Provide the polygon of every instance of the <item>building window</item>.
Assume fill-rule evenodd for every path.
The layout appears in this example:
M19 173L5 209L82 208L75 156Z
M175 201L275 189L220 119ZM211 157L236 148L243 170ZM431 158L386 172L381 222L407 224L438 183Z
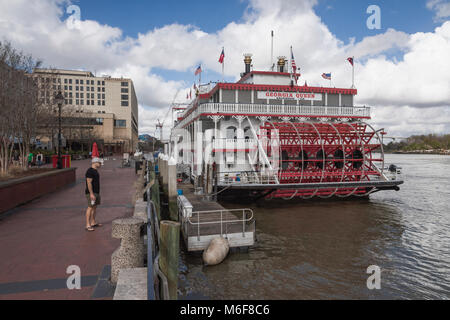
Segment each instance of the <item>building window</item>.
M128 87L128 82L121 82L121 86L124 87Z
M76 84L79 84L79 80L77 78L76 80Z
M80 84L84 85L82 84L84 84L84 80L80 80Z
M128 91L129 93L128 88L121 88L121 93L128 93Z
M69 79L69 84L72 84L72 79Z
M81 93L81 98L84 99L84 93Z
M80 91L84 91L84 87L81 86L80 89Z
M94 87L91 87L91 91L94 92Z
M101 84L101 82L99 81L97 81L97 85L100 86Z
M72 91L73 89L73 87L71 86L69 86L69 90Z
M114 126L117 127L126 127L126 120L114 120Z
M102 86L106 85L105 84L105 81L102 81Z
M129 98L129 96L127 95L121 95L121 99L124 100L128 100Z
M105 99L105 94L102 94L102 99Z
M102 118L98 118L97 117L96 122L98 125L103 125L103 123L104 119ZM99 113L101 113L100 110Z
M70 92L69 95L70 98L74 97L73 96L72 92Z
M97 102L98 107L99 106L101 106L101 101L99 99Z
M81 105L84 105L84 100L79 101L81 102Z
M101 99L101 94L99 92L97 95L98 100L99 99Z
M122 101L121 104L122 107L128 107L129 105L128 101Z
M64 79L64 83L67 84L68 82L68 80L66 79Z
M86 87L86 91L90 91L90 87Z
M79 91L79 86L76 86L76 91Z
M80 101L78 100L76 100L76 105L79 105L80 103Z
M64 87L65 92L66 91L68 90L68 86L66 84Z
M89 107L90 104L90 100L86 100L88 101L86 102Z
M94 100L91 100L91 105L94 106L95 105Z
M103 92L105 92L105 88L103 86L102 91Z
M105 106L105 101L103 100L102 102L102 106Z

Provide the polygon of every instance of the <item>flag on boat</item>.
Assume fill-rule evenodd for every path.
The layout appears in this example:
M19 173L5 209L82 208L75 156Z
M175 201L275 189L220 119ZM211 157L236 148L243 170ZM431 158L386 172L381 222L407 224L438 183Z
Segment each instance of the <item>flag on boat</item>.
M327 80L331 80L331 73L324 73L323 72L322 77Z
M353 66L354 65L354 61L353 57L350 57L346 60Z
M223 64L225 56L224 49L223 47L223 49L218 62L222 64Z
M199 65L195 72L195 74L196 76L200 74L202 71L201 65Z
M298 79L297 76L297 68L295 60L293 53L292 46L291 47L291 59L292 73L293 73L296 84L297 84Z

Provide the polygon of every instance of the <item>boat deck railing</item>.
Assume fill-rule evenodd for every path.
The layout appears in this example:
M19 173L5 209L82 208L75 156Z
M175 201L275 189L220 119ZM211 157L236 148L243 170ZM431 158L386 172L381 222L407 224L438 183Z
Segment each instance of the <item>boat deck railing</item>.
M189 224L196 227L198 240L200 240L201 234L201 226L220 226L220 235L223 236L223 235L228 236L228 226L231 224L238 224L242 223L242 236L245 237L245 233L250 230L249 229L252 224L250 226L246 226L250 223L254 221L254 212L250 209L246 208L244 209L231 209L221 210L201 211L193 212L191 217L188 217L187 220ZM210 216L212 215L218 215L217 219L213 219L212 221L204 221L203 216ZM229 219L226 217L230 217L230 214L237 217L236 219ZM242 214L242 220L237 218Z
M370 119L370 107L362 106L322 106L300 105L282 105L260 104L226 103L205 103L198 106L187 109L181 117L184 118L177 124L183 126L203 114L208 115L214 114L215 115L226 114L252 116L275 116L288 117L292 116L299 117L333 117Z

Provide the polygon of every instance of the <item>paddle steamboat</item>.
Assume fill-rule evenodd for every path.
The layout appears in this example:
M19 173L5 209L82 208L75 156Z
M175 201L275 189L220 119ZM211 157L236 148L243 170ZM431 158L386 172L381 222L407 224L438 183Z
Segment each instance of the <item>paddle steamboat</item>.
M209 195L234 195L240 197L254 197L270 199L282 198L287 200L297 198L366 197L381 190L398 190L402 182L394 165L387 169L384 159L383 142L384 130L377 130L367 122L371 119L370 106L354 106L354 97L358 94L355 88L310 87L306 85L296 85L294 78L300 76L287 71L287 60L283 57L278 58L277 69L272 71L252 71L252 55L245 54L245 71L236 83L218 83L213 86L202 86L189 106L178 114L169 142L169 154L177 163L179 174L193 183L197 192Z

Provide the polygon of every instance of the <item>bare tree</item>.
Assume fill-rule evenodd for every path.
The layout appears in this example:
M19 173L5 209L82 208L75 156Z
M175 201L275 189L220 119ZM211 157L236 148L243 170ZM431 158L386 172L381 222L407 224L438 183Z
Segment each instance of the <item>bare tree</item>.
M32 72L33 68L38 66L42 63L33 59L31 55L26 55L14 49L9 42L4 43L0 42L0 84L1 88L0 93L0 140L1 144L0 151L0 161L1 171L3 174L7 173L15 144L18 144L22 154L22 159L24 159L24 153L29 150L30 140L28 140L34 129L33 121L36 96L36 87L32 80L28 75Z

